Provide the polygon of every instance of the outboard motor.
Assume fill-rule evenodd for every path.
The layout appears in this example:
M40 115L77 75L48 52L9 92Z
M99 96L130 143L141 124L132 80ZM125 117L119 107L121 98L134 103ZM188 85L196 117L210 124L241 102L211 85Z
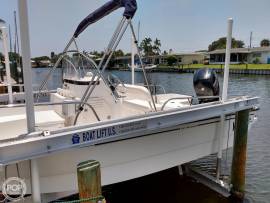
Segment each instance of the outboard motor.
M219 84L218 77L215 71L211 69L205 68L204 68L195 72L193 79L194 90L195 90L197 97L201 97L203 98L199 98L199 103L203 103L217 101L219 100ZM213 98L206 98L208 97L215 97Z

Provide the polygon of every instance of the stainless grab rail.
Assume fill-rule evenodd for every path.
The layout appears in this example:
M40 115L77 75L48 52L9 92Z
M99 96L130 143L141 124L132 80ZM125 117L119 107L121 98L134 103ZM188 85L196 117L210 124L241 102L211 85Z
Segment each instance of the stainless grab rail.
M161 108L161 111L164 110L165 107L168 103L169 102L173 100L187 99L191 107L192 103L192 100L195 99L219 99L222 97L218 96L210 96L194 97L188 96L186 97L181 97L171 98L164 102L164 103Z

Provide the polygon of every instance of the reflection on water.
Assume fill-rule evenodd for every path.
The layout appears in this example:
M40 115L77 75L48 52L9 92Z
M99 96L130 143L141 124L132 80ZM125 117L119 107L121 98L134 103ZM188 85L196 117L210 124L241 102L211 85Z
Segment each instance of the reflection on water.
M229 95L248 95L260 97L260 110L258 113L258 120L256 124L255 123L249 135L248 144L248 158L247 165L246 184L247 196L255 202L270 202L270 175L269 171L270 167L270 128L269 124L270 118L270 76L257 76L235 75L230 75L229 88ZM173 92L190 95L194 95L192 80L193 74L165 73L151 73L151 80L152 84L162 85L168 93ZM61 70L57 69L48 85L49 90L60 86L62 82L61 77ZM41 80L47 73L48 69L33 69L33 80L34 86L38 86ZM129 83L131 80L131 76L130 72L116 71L111 71L124 81ZM143 83L143 74L135 72L136 82ZM220 78L220 83L222 83L222 78Z

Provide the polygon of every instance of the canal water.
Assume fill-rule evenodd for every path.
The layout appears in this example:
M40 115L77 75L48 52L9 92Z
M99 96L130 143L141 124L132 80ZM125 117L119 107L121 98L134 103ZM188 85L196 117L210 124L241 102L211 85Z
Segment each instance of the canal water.
M253 126L249 134L248 146L246 185L246 195L250 202L261 203L266 203L270 202L270 76L262 76L234 75L230 75L229 86L229 95L247 95L260 97L260 110L258 113L258 121ZM171 169L151 176L139 179L135 181L130 181L116 185L112 187L106 187L105 191L109 198L109 202L170 202L174 203L187 202L227 202L224 199L196 182L182 178L176 175L176 169ZM190 95L194 95L193 84L192 85L193 74L188 73L184 74L174 73L149 73L152 84L162 85L167 93L173 92ZM49 69L38 68L33 70L33 80L34 86L36 88ZM48 86L49 90L61 86L61 70L57 69L52 78ZM115 75L128 84L131 80L130 72L120 71L110 71L110 73ZM136 82L143 83L143 77L142 73L135 73ZM228 150L228 157L231 157L231 150ZM222 84L222 78L220 78L220 84Z

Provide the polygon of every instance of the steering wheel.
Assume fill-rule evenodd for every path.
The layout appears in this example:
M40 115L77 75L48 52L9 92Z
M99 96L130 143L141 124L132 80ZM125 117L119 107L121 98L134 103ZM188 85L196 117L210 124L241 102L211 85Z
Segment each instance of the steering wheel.
M113 74L109 74L108 76L108 80L110 87L113 92L115 92L115 90L121 92L119 93L124 93L126 92L126 88L124 84L117 76ZM121 83L121 89L118 87Z

